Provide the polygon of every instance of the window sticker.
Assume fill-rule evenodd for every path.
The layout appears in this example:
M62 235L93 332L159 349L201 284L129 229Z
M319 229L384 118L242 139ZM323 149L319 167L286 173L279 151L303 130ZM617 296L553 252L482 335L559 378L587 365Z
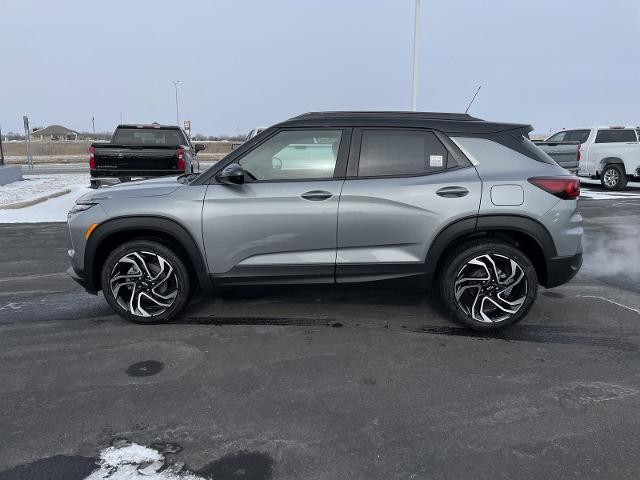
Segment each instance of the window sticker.
M443 156L441 155L430 155L430 167L443 167Z

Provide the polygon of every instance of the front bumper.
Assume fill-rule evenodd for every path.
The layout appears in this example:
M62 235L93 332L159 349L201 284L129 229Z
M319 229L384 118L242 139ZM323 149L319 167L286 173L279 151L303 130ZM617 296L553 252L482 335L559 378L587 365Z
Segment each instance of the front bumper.
M582 252L572 256L550 258L546 262L546 277L544 282L540 282L545 288L552 288L566 283L573 279L580 269L582 264L583 259Z

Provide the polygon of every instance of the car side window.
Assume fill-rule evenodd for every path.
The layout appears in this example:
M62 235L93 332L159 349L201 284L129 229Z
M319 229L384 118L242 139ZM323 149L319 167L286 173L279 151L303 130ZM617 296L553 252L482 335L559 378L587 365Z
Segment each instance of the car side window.
M555 134L548 138L547 142L561 142L566 140L567 132L568 131L563 131Z
M569 138L572 141L577 141L582 144L586 142L587 141L590 134L590 130L586 129L582 129L580 130L573 130Z
M607 143L630 142L638 142L636 134L634 129L603 129L598 131L595 141L595 143Z
M358 171L358 176L363 177L417 175L424 175L446 170L449 156L448 151L433 132L418 130L406 130L396 129L376 130L363 130Z
M342 135L342 130L308 130L289 130L281 131L261 144L242 158L239 163L252 180L257 181L320 179L329 179L333 177Z

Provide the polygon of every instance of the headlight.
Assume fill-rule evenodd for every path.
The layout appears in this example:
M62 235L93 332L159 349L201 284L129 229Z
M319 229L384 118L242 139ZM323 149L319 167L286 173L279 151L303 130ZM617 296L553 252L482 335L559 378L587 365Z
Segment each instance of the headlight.
M94 203L84 203L80 204L75 204L73 208L68 212L68 217L70 217L79 213L87 210L97 204Z

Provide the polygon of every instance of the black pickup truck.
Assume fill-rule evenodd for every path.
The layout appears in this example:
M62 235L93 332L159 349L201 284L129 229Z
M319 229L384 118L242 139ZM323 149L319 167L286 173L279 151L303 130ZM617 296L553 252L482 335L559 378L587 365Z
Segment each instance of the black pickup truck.
M156 124L149 125L118 125L109 143L93 143L89 149L89 157L91 180L91 186L100 186L101 180L107 178L128 181L135 177L142 178L175 175L197 172L199 168L196 154L206 147L202 144L192 144L185 132L179 126L167 126Z

